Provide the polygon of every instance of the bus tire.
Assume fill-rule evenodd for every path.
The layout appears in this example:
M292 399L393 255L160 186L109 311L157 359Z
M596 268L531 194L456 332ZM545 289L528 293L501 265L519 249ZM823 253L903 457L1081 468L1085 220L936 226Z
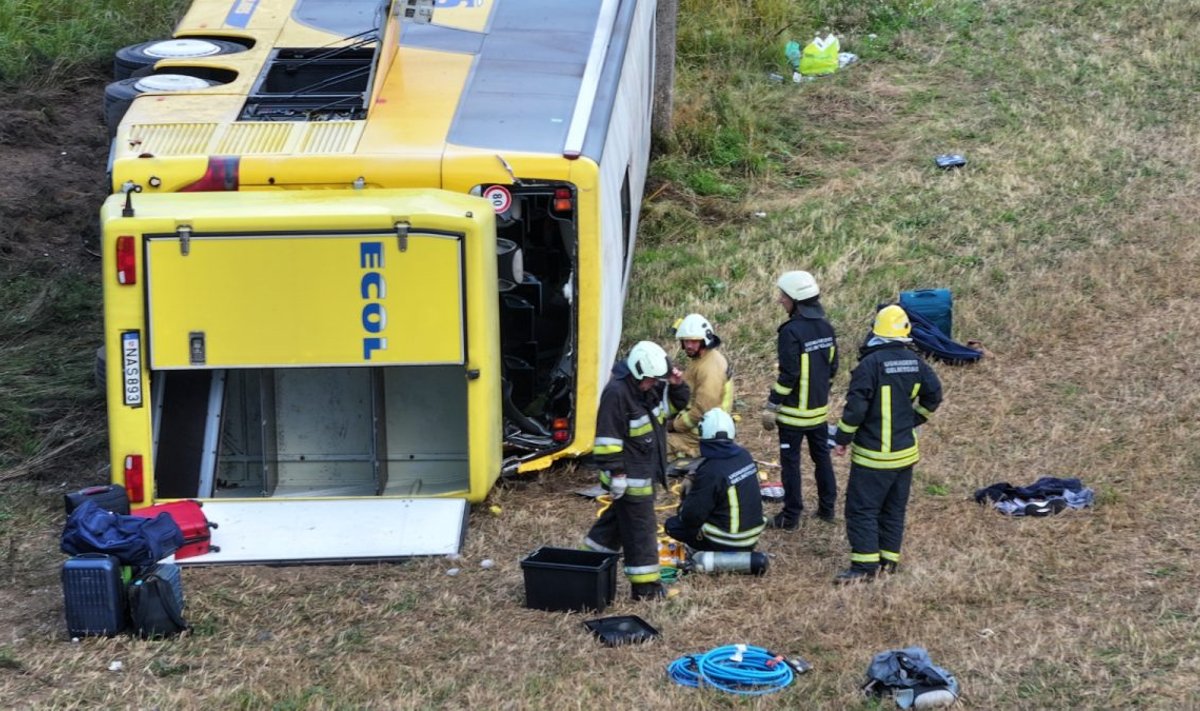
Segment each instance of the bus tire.
M148 77L132 77L109 83L105 88L104 105L104 116L110 139L115 136L119 124L135 98L144 91L137 85ZM218 82L187 77L190 80L203 83L208 86L216 85ZM156 76L175 76L165 74ZM196 85L190 88L202 88Z
M248 49L244 45L227 40L185 37L181 38L151 41L125 47L116 51L114 56L113 73L115 81L130 78L136 70L145 67L152 67L159 61L165 59L196 59L238 53Z

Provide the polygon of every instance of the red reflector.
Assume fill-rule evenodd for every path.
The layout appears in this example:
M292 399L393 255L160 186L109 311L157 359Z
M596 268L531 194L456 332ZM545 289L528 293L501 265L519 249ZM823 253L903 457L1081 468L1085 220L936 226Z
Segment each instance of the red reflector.
M133 502L145 502L143 463L143 455L126 455L124 462L124 468L125 486L129 500Z
M553 420L552 429L557 430L565 430L570 428L570 422L568 418L557 418Z
M226 156L222 157L210 157L206 172L198 181L180 189L181 192L217 191L234 191L239 189L239 164L240 158L236 156Z
M135 241L133 236L119 236L116 241L115 252L116 277L119 284L126 285L136 284L136 262Z
M569 188L556 188L554 196L556 199L571 198L571 192Z
M562 443L568 441L570 437L570 432L566 430L555 430L552 435L552 439L556 442Z

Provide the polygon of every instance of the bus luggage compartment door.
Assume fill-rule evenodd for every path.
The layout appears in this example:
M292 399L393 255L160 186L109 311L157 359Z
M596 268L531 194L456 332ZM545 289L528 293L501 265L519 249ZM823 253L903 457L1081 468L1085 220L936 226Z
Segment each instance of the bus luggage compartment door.
M152 368L156 369L357 365L458 364L465 363L463 245L459 235L411 234L401 240L394 234L251 235L192 234L185 241L172 234L147 239L148 312Z

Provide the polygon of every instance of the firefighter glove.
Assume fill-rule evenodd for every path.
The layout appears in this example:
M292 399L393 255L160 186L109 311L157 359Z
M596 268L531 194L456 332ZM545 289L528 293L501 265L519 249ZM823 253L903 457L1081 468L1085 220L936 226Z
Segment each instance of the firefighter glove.
M776 428L776 413L778 406L768 403L763 410L761 414L761 423L764 430L771 431Z
M610 494L613 501L620 499L625 493L627 489L627 479L625 475L613 475L610 482L609 489Z

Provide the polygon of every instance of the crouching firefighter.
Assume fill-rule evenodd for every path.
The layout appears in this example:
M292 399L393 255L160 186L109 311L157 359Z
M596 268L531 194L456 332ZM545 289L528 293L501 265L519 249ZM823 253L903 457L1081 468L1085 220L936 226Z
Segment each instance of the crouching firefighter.
M664 349L652 342L642 340L631 348L625 362L615 365L610 381L601 394L593 454L602 487L611 495L611 504L603 510L585 538L584 545L591 550L610 553L624 551L625 573L631 584L633 600L663 598L665 590L661 583L655 507L655 483L665 482L666 460L666 433L664 424L668 409L665 378L671 369Z
M707 555L694 553L692 560L697 569L706 572L720 571L764 573L766 568L766 557L753 551L766 524L764 515L757 467L751 455L734 441L735 425L729 414L719 407L706 412L699 424L701 461L689 485L685 486L678 514L667 519L664 526L666 533L695 551L713 552Z
M911 325L903 308L890 304L877 313L870 337L860 351L860 361L852 372L846 402L835 436L835 455L842 456L850 445L851 465L845 500L846 529L851 549L851 566L834 579L839 584L870 580L881 570L894 573L899 563L914 464L920 459L915 428L926 421L942 401L942 387L934 370L909 346Z

